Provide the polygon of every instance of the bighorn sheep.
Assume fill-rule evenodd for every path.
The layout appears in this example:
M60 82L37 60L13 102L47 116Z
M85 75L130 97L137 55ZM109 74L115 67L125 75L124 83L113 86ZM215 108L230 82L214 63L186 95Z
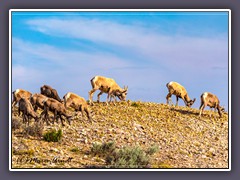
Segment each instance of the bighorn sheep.
M60 102L62 102L62 101L59 96L56 90L57 89L54 89L51 87L47 85L43 85L40 89L41 93L42 94L48 97L55 99Z
M32 95L30 99L30 101L33 107L35 112L36 112L38 108L44 109L44 105L43 101L48 98L47 96L37 93L36 93Z
M71 116L67 115L67 113L66 109L63 104L56 100L52 98L48 98L44 100L43 101L44 107L44 111L40 114L42 115L40 116L45 115L45 122L46 120L47 124L49 124L48 122L49 118L49 114L48 114L50 110L54 115L53 122L53 124L55 120L60 117L62 125L63 127L64 125L62 115L66 117L69 123L70 126L70 120Z
M100 100L100 95L104 94L102 93L106 93L108 94L106 102L108 104L109 99L111 96L115 97L115 102L116 100L116 95L121 101L125 101L126 99L126 98L128 87L124 87L123 89L116 83L114 79L110 78L108 78L101 76L96 76L91 79L92 90L90 91L89 92L89 100L91 105L93 102L92 100L93 94L96 90L100 90L101 92L97 95L98 97L98 103Z
M31 117L35 119L35 121L38 121L38 116L36 112L34 111L32 106L29 100L28 99L23 97L23 99L22 97L19 101L19 115L21 111L22 112L23 120L23 122L26 122L27 120L28 124L29 126L29 118Z
M12 107L13 107L18 103L21 98L25 97L26 99L30 99L30 98L32 94L33 93L31 93L28 91L21 89L16 89L16 90L12 92L13 96L13 98Z
M199 110L200 110L199 115L201 118L201 115L205 107L208 106L211 108L215 108L214 109L215 112L217 108L218 112L218 113L221 119L222 115L222 111L224 111L224 108L220 106L220 102L217 96L213 94L208 92L204 92L201 96L200 99L201 97L201 104Z
M186 90L183 86L176 82L172 82L174 81L167 83L166 85L168 89L169 92L166 97L167 100L167 104L169 104L169 98L172 104L173 104L172 100L171 99L172 94L174 94L176 97L176 106L178 106L178 99L181 98L184 102L186 106L191 107L195 101L196 99L195 97L192 101L188 95L187 91Z
M86 101L83 97L78 96L78 95L71 92L69 92L63 96L64 102L65 109L66 108L72 107L75 111L81 111L82 115L83 118L83 114L85 110L86 113L89 121L91 121L90 113L87 102Z

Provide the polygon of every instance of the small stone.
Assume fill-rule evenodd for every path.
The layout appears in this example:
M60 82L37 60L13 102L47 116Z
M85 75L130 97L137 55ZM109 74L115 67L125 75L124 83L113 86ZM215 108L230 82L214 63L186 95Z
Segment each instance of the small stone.
M209 151L210 152L215 153L215 149L214 148L210 148Z

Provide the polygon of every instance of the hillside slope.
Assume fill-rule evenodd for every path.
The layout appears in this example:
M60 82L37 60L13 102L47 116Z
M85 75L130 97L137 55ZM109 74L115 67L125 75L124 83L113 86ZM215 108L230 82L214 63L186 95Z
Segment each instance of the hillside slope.
M159 151L151 156L150 168L228 168L228 129L228 113L223 114L223 118L219 119L217 113L214 113L210 119L210 111L205 111L201 120L198 116L199 110L190 108L182 107L168 106L165 104L161 104L146 102L134 102L128 101L126 102L120 102L115 105L111 104L107 106L103 103L95 103L94 106L90 106L93 116L93 122L91 123L87 120L86 116L73 119L72 124L69 126L66 122L64 127L56 123L48 126L44 123L43 132L53 129L62 129L63 136L60 142L47 142L40 138L26 135L26 125L22 123L22 119L18 117L14 110L12 116L13 125L18 124L17 128L12 129L12 168L75 168L98 167L105 167L106 163L104 158L90 154L89 153L94 143L114 142L118 148L129 146L132 147L139 146L145 149L152 146L158 146ZM35 126L33 119L30 126Z

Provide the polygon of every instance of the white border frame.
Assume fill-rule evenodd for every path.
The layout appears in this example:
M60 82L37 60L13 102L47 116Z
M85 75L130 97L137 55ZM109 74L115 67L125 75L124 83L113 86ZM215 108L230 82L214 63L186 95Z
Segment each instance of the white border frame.
M10 9L9 12L9 171L231 171L231 10L229 9ZM12 143L12 135L11 124L12 110L11 106L12 98L12 20L12 12L34 12L32 11L41 12L49 11L54 12L96 12L94 11L101 12L123 12L127 11L132 12L171 12L169 11L178 12L199 12L197 11L206 12L228 12L228 51L228 108L228 127L229 135L228 133L229 139L228 146L229 150L228 151L229 159L228 163L229 167L228 169L212 169L214 168L208 169L199 169L195 168L183 169L179 168L175 169L122 169L67 169L56 169L52 168L46 169L37 169L33 168L25 169L12 169L12 149L11 151Z

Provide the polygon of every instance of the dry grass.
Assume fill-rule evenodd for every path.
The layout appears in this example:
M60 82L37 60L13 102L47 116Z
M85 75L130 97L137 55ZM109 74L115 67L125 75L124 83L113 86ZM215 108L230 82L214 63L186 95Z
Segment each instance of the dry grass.
M47 168L54 168L58 167L65 168L106 167L106 163L104 159L100 157L94 157L89 154L94 143L114 142L117 148L130 147L140 147L146 150L150 147L155 146L159 149L157 153L153 154L150 164L150 168L228 168L228 114L224 114L223 118L219 119L217 113L215 119L213 114L211 119L209 111L205 111L201 119L198 116L199 110L190 108L182 107L168 106L164 104L125 101L115 105L111 104L108 106L104 103L97 103L89 107L93 113L93 122L89 123L86 116L74 119L71 126L67 125L62 128L61 123L47 126L45 123L43 133L53 128L62 129L63 135L61 142L46 142L40 139L32 139L28 137L21 136L21 129L12 130L12 145L15 150L23 144L27 145L27 149L34 150L34 157L41 159L53 159L56 155L63 161L54 163L45 162L35 163L17 163L17 160L23 155L13 154L12 159L13 167L18 168L34 168L38 167ZM69 157L73 158L70 163L64 161ZM32 120L31 124L35 123Z

